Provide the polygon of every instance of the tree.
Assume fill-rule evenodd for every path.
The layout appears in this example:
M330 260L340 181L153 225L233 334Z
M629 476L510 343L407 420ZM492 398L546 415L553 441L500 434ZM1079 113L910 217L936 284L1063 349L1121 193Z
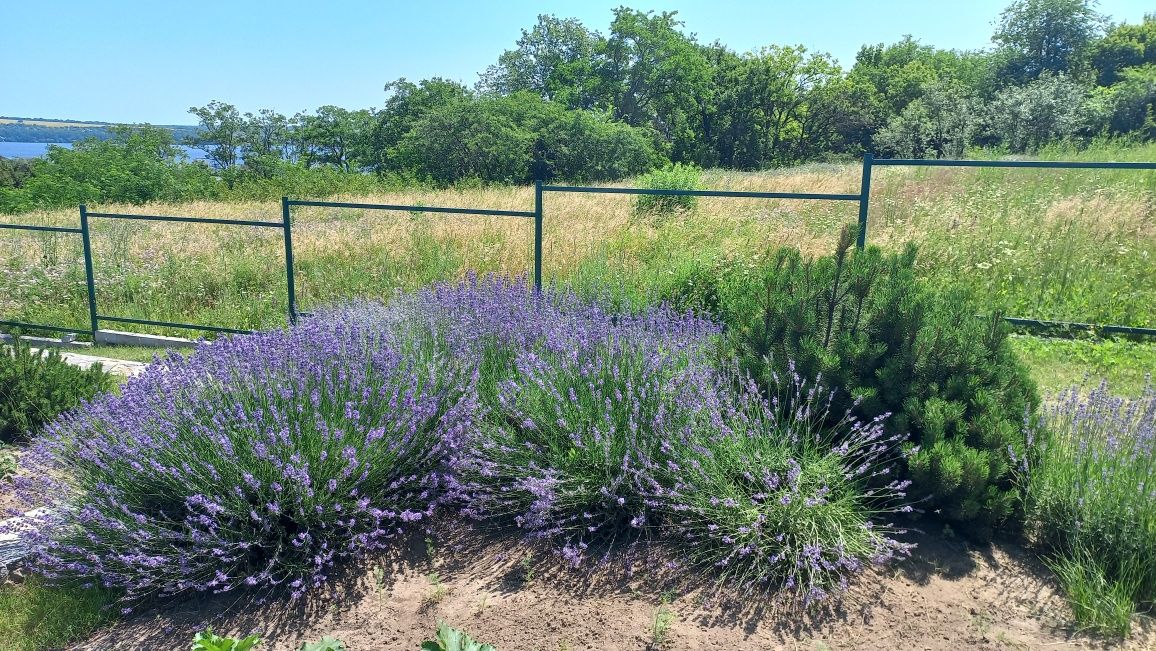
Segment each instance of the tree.
M289 121L285 116L271 109L261 109L257 115L250 113L245 113L245 126L243 134L242 148L246 156L255 155L267 156L271 155L284 156L288 137L288 129Z
M478 86L483 93L507 95L521 91L530 91L549 101L557 101L570 108L592 108L594 99L590 89L594 79L595 54L604 41L600 35L588 29L577 19L560 19L552 15L539 15L537 24L529 31L523 30L515 49L503 52L496 63L482 73Z
M449 184L466 179L508 183L525 181L529 167L531 134L520 128L493 106L485 102L455 102L434 109L418 120L398 145L396 154L402 167L441 184Z
M137 204L163 200L175 201L195 197L212 196L215 184L207 167L202 164L183 164L184 154L175 144L168 130L148 125L128 126L109 126L113 138L105 140L88 139L75 143L72 148L50 147L46 157L34 162L33 174L19 191L24 196L12 198L15 202L26 207L72 205L89 202L120 202Z
M1094 9L1095 0L1016 0L1004 10L993 40L997 45L1001 59L1002 77L1007 83L1020 84L1037 79L1046 73L1059 74L1074 74L1082 71L1090 47L1103 29L1106 19Z
M600 105L611 110L614 118L631 125L649 127L662 136L662 145L670 145L673 159L693 157L702 98L707 97L712 77L709 63L700 46L678 30L683 24L676 19L676 11L657 14L620 7L615 9L609 37L601 49L598 65Z
M1137 134L1141 139L1148 140L1156 139L1156 64L1136 67L1128 67L1121 70L1119 81L1106 89L1098 89L1104 112L1105 125L1110 133L1118 135Z
M1149 65L1156 65L1156 14L1146 14L1140 25L1121 24L1112 26L1102 39L1097 40L1091 47L1089 58L1097 76L1097 83L1102 86L1110 86L1121 79L1122 71L1128 68Z
M189 112L198 118L200 128L196 134L187 138L185 144L204 150L215 167L224 170L231 170L238 163L238 153L245 141L245 120L234 105L214 100L204 107L190 107Z
M386 84L384 88L388 96L383 109L378 112L371 134L371 163L379 174L389 171L398 171L402 168L398 161L397 149L405 137L421 119L436 109L472 99L473 95L467 87L454 81L436 77L415 84L402 78Z
M326 105L318 108L314 115L304 115L299 118L300 140L302 144L303 157L307 166L315 164L327 164L349 172L360 167L363 161L368 162L368 150L374 116L369 110L350 111L333 105Z
M261 109L258 114L244 113L245 122L241 149L245 168L267 178L272 176L281 160L288 156L289 131L289 120L283 115L270 109Z
M993 133L1005 147L1014 152L1037 151L1043 144L1076 136L1085 125L1088 115L1087 88L1067 76L1047 74L1024 86L1013 86L1001 91L988 107L989 121Z
M878 152L905 158L958 158L962 157L976 127L975 104L967 89L959 84L938 81L926 85L922 90L922 96L908 104L901 113L893 118L873 139Z

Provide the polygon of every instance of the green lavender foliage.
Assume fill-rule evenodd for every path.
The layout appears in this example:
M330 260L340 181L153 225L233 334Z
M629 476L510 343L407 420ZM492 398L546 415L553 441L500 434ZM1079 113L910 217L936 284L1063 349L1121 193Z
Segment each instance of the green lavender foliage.
M1105 381L1096 387L1073 387L1057 395L1025 431L1029 453L1023 475L1026 529L1035 545L1048 555L1079 626L1121 637L1129 632L1132 612L1150 610L1156 599L1156 529L1156 389L1149 383L1137 398L1118 397Z

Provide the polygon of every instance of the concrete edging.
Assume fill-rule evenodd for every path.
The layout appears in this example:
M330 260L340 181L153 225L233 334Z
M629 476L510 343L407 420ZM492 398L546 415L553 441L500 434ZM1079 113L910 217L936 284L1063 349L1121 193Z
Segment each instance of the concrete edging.
M187 348L196 346L197 342L184 338L153 335L101 329L96 331L94 339L97 344L106 345L119 345L145 347L176 348Z

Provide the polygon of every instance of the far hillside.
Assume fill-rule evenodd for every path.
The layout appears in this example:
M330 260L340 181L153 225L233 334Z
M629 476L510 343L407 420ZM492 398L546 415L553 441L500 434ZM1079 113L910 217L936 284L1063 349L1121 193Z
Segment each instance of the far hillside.
M74 143L88 138L105 139L113 138L114 134L110 128L114 123L71 120L11 117L0 117L0 142L59 143ZM175 140L180 141L196 134L198 127L190 125L160 125L159 127L170 132Z

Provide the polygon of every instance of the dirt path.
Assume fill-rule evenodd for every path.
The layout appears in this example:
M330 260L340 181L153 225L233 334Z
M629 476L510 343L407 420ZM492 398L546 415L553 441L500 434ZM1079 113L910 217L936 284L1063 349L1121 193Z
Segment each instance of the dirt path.
M90 651L110 649L185 649L194 632L210 623L218 632L261 632L267 640L259 649L295 651L302 642L329 634L345 641L350 651L415 650L442 619L505 651L547 651L681 649L831 651L850 649L907 649L941 651L1020 649L1066 650L1100 648L1106 645L1069 634L1061 627L1065 609L1046 574L1027 552L1008 544L979 549L962 541L917 535L919 546L911 560L863 580L834 612L806 616L760 599L743 600L741 595L717 595L685 586L685 572L678 580L644 568L662 566L638 557L631 564L619 557L592 573L560 568L553 558L510 551L508 542L443 543L431 549L417 539L403 556L365 561L326 592L296 604L278 598L262 604L218 597L187 602L138 615L72 649ZM661 607L674 613L663 642L656 642L655 621ZM1150 627L1120 649L1151 649L1156 638Z

